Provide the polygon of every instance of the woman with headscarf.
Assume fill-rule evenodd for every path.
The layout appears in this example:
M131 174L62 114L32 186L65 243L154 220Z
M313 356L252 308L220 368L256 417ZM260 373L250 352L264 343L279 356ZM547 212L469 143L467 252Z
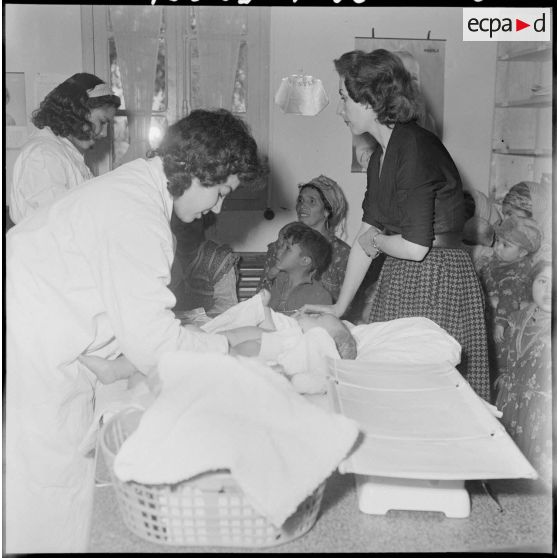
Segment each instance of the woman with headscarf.
M36 128L22 149L15 162L13 172L13 178L10 188L10 218L16 224L33 211L54 201L71 189L94 177L85 161L84 154L100 139L106 136L109 123L113 120L116 110L120 105L120 98L112 93L111 87L95 75L83 73L73 75L49 92L32 116L32 122Z
M340 187L335 181L324 175L321 175L299 185L299 193L296 204L297 220L316 230L329 239L332 245L332 261L327 270L322 274L321 283L330 293L334 301L336 301L344 279L345 271L350 250L350 246L336 235L338 233L343 234L347 211L347 202L344 194ZM278 249L283 239L281 229L277 240L269 244L263 273L257 290L264 288L269 289L272 281L277 275L279 270L275 267Z
M542 240L540 249L533 257L534 261L544 257L550 258L552 251L552 191L550 185L529 181L522 181L512 186L502 201L502 211L504 218L509 216L514 215L520 218L532 218L538 225L542 234Z

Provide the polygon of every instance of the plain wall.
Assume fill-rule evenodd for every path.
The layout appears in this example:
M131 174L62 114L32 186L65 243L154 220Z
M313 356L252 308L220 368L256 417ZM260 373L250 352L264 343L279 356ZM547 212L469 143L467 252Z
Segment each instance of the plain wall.
M63 74L68 77L74 73L83 71L82 54L80 5L72 5L4 4L4 37L5 55L4 72L25 72L26 104L28 118L36 107L35 102L35 77L37 73L48 73ZM15 149L4 149L6 176L5 186L10 183L13 165L19 151ZM29 122L28 126L29 132L33 127Z
M374 27L376 37L426 38L429 31L431 38L446 40L444 108L444 142L460 170L465 187L474 187L488 194L496 59L496 43L462 42L462 8L448 7L320 7L275 7L271 9L270 114L270 150L272 170L271 206L276 216L270 222L246 212L220 215L211 236L241 250L265 250L267 243L275 239L281 225L296 219L294 208L297 191L296 185L319 174L324 174L336 180L342 187L349 203L347 239L351 244L363 216L361 206L366 184L365 174L350 172L351 154L351 139L349 130L336 112L338 99L339 78L332 61L345 52L354 49L355 37L370 37ZM273 97L283 77L301 71L320 78L330 99L329 105L315 117L284 114L273 102Z
M270 162L272 167L270 205L275 213L275 219L264 220L263 211L222 213L209 232L210 237L230 244L235 250L264 251L282 225L297 218L294 209L298 183L323 173L340 182L350 204L346 239L351 243L362 217L361 205L365 187L365 173L350 173L351 151L350 132L336 112L339 80L333 66L333 59L354 48L354 37L370 35L374 27L376 37L399 37L426 38L429 31L431 38L446 40L444 108L444 142L459 168L466 187L473 187L488 193L495 75L496 43L462 42L462 7L327 7L272 6L271 10L270 103ZM35 5L5 4L5 72L26 72L28 115L34 108L33 80L36 73L58 73L70 75L82 70L80 5ZM322 80L330 100L329 105L315 117L284 114L272 101L282 77L302 71ZM17 151L6 150L7 182Z

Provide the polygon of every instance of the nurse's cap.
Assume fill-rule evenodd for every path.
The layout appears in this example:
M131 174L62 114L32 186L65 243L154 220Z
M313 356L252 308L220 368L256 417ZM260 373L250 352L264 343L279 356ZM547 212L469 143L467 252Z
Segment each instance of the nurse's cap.
M94 88L87 90L88 97L90 98L106 96L113 96L114 94L109 85L103 82L98 84Z

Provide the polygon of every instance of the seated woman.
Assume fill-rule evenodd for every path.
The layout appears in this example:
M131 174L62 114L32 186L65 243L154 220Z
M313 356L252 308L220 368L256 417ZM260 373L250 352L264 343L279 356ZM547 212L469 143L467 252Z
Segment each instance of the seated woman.
M321 280L322 285L328 290L335 303L337 299L344 276L350 250L350 246L338 237L337 233L343 233L347 210L347 203L344 193L336 182L323 175L321 175L299 186L299 193L296 204L297 220L316 230L330 240L332 247L332 257L330 265L322 275ZM282 243L282 229L277 240L269 244L266 259L264 271L257 290L265 288L269 289L272 281L279 272L276 266L278 251Z

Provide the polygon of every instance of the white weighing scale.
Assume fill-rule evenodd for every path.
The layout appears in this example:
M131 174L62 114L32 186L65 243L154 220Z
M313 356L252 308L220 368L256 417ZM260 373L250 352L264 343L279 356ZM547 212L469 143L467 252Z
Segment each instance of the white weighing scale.
M480 398L450 363L416 365L329 359L330 377L329 401L333 410L353 419L360 424L363 435L357 447L339 467L340 473L355 473L359 510L368 514L384 514L392 510L437 511L451 518L465 518L469 516L471 507L465 480L479 480L513 478L537 478L537 474L495 416L495 409Z

